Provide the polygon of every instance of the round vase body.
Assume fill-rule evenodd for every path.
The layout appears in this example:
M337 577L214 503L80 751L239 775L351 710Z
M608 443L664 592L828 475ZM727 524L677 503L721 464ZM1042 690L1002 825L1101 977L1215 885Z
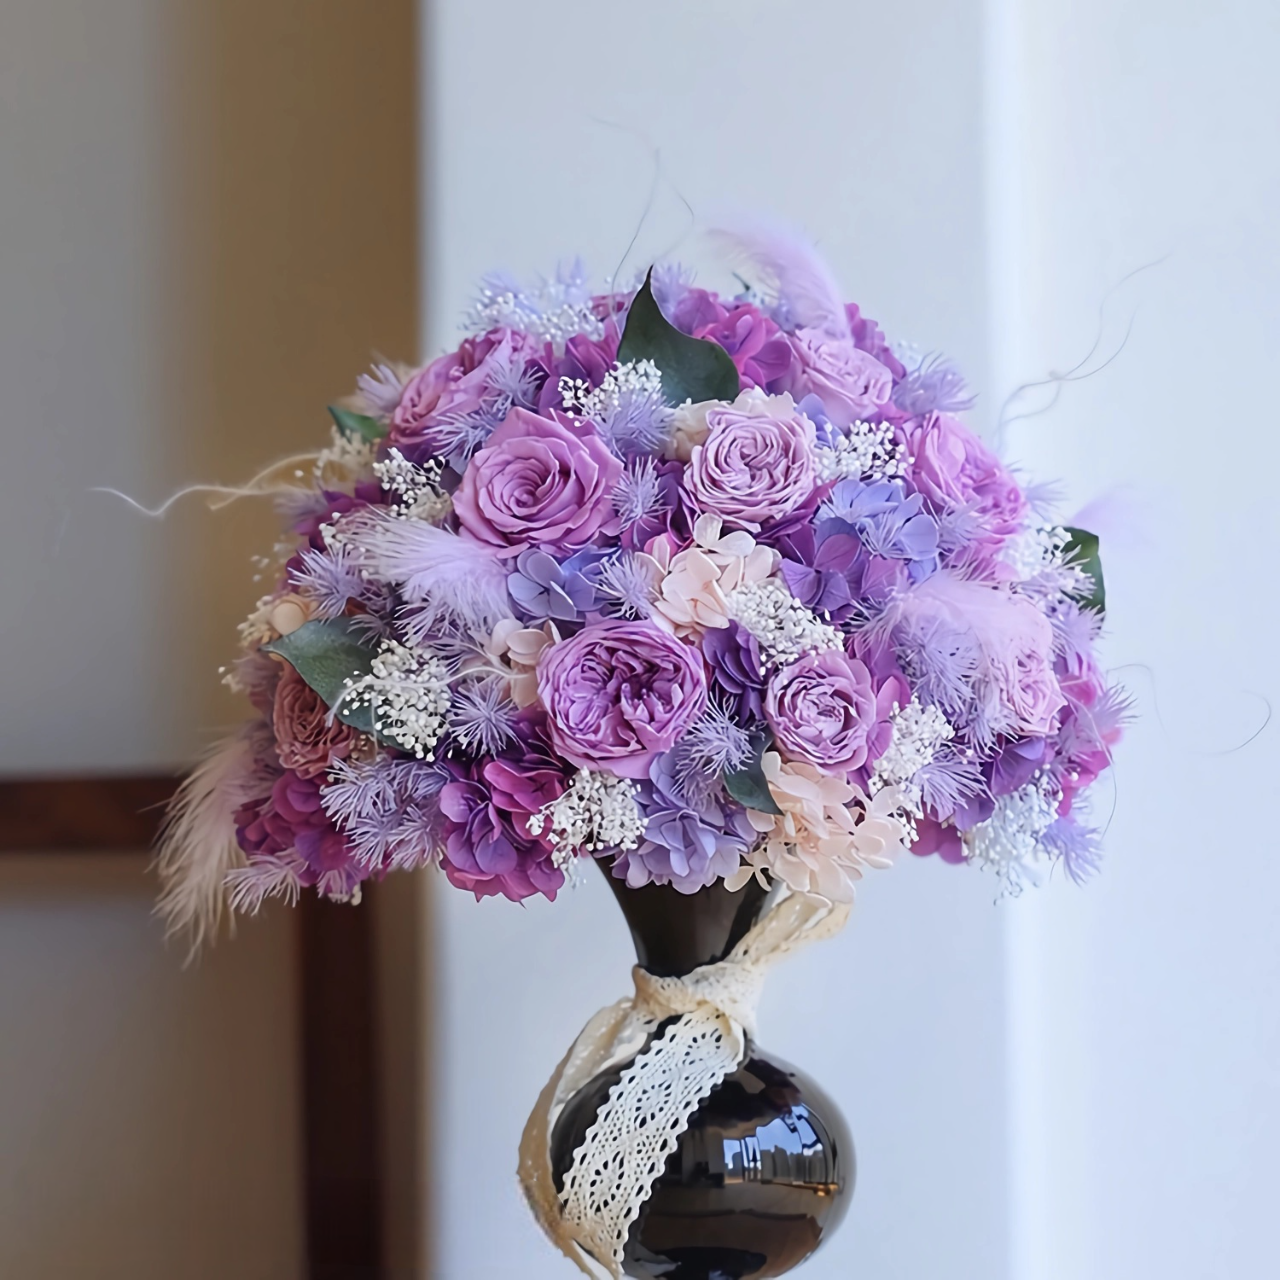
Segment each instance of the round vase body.
M749 1042L745 1059L697 1109L629 1234L624 1255L625 1274L645 1280L755 1280L783 1275L808 1257L842 1220L852 1193L855 1168L852 1141L842 1116L825 1094L802 1073ZM610 879L631 928L641 966L659 976L683 976L696 967L723 959L760 915L765 893L754 882L733 895L720 882L691 896L653 884L634 891ZM598 1112L628 1064L597 1076L571 1098L558 1118L551 1138L551 1162L558 1189Z

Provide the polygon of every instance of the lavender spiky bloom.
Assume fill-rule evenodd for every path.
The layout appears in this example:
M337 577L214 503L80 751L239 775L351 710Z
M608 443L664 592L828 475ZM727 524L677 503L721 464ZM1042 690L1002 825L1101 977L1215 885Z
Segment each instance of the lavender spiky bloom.
M657 597L658 568L651 559L634 552L624 551L615 557L602 563L597 571L596 592L603 600L603 611L610 616L637 619L651 617L651 604Z
M628 460L614 490L612 497L614 509L625 526L631 526L643 519L656 519L671 511L671 503L658 471L654 457L639 456Z
M1102 859L1100 834L1095 829L1078 824L1069 818L1058 818L1040 836L1040 845L1052 856L1060 858L1065 872L1077 885L1082 885L1099 871Z
M349 601L359 600L369 586L361 572L357 556L349 546L337 544L322 552L311 548L302 549L299 557L301 566L290 571L291 584L312 603L317 618L330 619L344 615Z
M454 690L451 703L448 722L451 736L467 755L477 757L495 755L504 747L516 742L515 726L518 710L498 679L492 678L473 682Z
M976 398L967 390L964 378L952 364L940 355L932 355L922 360L896 387L893 394L893 401L896 406L911 416L923 416L931 412L960 413L972 408Z
M348 840L357 859L366 866L399 868L423 865L432 860L438 845L438 812L433 802L448 777L442 767L381 755L370 761L337 761L327 784L321 790L321 802L327 815Z
M912 784L918 791L923 808L932 816L940 820L947 820L967 801L985 792L986 786L978 763L944 747L912 777Z
M720 700L712 699L702 717L689 730L674 750L673 774L680 791L695 805L703 804L720 790L721 780L725 774L742 768L751 757L753 750L752 734L738 722L734 712Z

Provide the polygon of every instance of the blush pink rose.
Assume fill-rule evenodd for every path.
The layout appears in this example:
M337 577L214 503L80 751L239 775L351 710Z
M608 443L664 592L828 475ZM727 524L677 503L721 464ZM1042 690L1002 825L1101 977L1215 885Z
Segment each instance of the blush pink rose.
M326 772L334 760L347 758L360 738L357 730L330 716L329 709L320 697L302 678L293 667L285 665L275 691L272 719L278 753L282 764L303 778L314 778Z
M612 505L612 493L624 467L587 424L579 424L563 415L544 417L522 409L514 409L470 462L453 497L455 512L464 530L480 541L500 549L501 556L514 556L533 545L567 552L587 546L601 533L616 534L620 524Z
M705 412L706 437L691 449L683 484L694 507L701 513L719 515L724 521L753 532L799 508L812 494L818 482L815 469L815 429L812 422L797 410L790 396L768 396L754 388L740 394L732 405L718 405Z

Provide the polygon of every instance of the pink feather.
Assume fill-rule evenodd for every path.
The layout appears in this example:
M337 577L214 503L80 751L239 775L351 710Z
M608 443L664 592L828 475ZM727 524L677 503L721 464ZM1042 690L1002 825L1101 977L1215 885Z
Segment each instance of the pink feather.
M841 291L832 273L816 250L799 234L780 223L755 219L710 231L710 236L753 285L785 305L796 327L816 329L833 340L849 340L850 332Z
M421 607L426 624L458 622L474 633L487 633L498 620L513 616L506 584L508 567L494 549L468 536L456 534L426 522L371 513L344 525L344 537L358 550L363 567L376 577L398 584L407 602Z

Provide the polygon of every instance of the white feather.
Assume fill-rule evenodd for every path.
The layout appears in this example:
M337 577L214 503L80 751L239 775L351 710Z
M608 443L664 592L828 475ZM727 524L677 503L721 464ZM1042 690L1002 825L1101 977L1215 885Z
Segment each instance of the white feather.
M216 936L226 906L224 881L229 871L244 864L244 856L236 841L235 810L262 792L253 743L258 724L250 724L215 745L181 784L168 809L160 835L155 865L163 886L156 910L166 920L166 935L188 934L191 957Z
M710 237L743 273L751 284L784 305L796 327L817 329L833 340L848 340L850 332L841 291L833 275L815 248L796 232L781 224L756 219L711 230Z
M506 583L510 567L492 547L423 521L370 513L344 526L344 538L359 551L362 566L371 576L399 585L407 602L420 606L428 624L453 621L463 625L474 633L488 632L497 621L513 615Z

